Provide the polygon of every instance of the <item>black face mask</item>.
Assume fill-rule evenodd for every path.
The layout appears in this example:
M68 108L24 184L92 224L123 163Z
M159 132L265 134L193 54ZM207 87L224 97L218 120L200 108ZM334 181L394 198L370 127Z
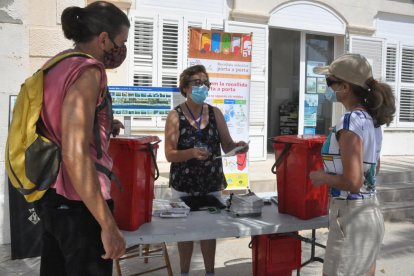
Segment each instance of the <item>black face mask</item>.
M103 63L106 69L113 69L118 67L122 64L126 57L127 53L127 49L125 45L119 46L110 38L111 42L115 45L112 49L108 51L104 51L104 61Z

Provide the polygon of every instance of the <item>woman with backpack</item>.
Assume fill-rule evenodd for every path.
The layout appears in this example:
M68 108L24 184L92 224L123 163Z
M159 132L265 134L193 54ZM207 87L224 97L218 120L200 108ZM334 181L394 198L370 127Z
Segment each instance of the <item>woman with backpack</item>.
M125 251L125 241L111 213L113 206L110 194L111 181L105 174L95 168L99 166L111 169L112 161L108 154L109 138L110 134L118 134L119 128L114 130L110 96L107 90L107 80L105 69L111 69L120 66L126 57L126 42L130 25L126 14L110 2L97 1L83 8L77 7L69 7L64 10L61 17L62 27L65 37L74 41L74 48L59 54L74 53L48 70L44 80L44 99L38 128L41 133L60 147L62 159L60 169L56 180L42 198L36 202L36 208L43 224L43 245L41 258L40 275L112 275L112 260L121 257Z

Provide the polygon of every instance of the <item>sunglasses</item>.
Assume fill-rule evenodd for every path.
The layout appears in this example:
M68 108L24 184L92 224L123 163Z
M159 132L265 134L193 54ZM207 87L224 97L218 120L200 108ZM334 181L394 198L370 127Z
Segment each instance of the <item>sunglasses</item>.
M208 88L210 88L211 84L210 82L206 80L207 81L203 81L200 79L195 79L188 81L191 83L192 81L194 87L195 86L199 86L197 87L204 85Z
M329 79L330 78L326 78L326 83L328 87L331 87L333 84L342 83L342 81Z

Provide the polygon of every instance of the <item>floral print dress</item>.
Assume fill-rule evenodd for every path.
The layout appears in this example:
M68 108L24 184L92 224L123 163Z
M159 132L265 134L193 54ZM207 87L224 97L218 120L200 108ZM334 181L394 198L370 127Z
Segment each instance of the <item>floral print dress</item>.
M200 141L208 146L209 153L211 153L207 160L198 160L194 158L184 162L175 162L171 163L170 174L170 184L175 190L188 193L193 195L197 192L200 196L211 192L220 191L228 187L224 176L222 162L221 158L214 160L214 156L221 156L220 138L212 106L208 104L208 110L209 118L206 127L200 130L191 125L185 116L180 105L175 108L179 117L179 131L180 135L178 141L177 150L183 150L193 148L196 141Z

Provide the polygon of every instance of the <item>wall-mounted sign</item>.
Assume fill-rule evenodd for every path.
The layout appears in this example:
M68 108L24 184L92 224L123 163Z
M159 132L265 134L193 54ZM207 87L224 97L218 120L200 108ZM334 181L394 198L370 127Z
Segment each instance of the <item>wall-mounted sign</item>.
M179 88L153 87L127 86L109 86L109 90L111 94L113 103L112 104L114 115L121 116L166 116L172 108L172 103L173 93L179 92Z

